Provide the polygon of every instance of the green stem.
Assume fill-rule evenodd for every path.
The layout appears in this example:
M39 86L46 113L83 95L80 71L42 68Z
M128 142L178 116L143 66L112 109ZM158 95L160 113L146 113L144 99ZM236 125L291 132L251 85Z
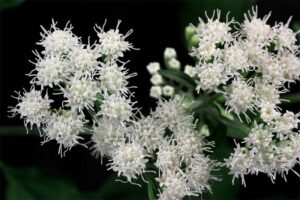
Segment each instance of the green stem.
M4 126L0 127L0 137L4 137L17 136L39 136L39 132L37 128L33 128L31 131L29 128L28 133L29 134L26 134L26 130L24 126Z

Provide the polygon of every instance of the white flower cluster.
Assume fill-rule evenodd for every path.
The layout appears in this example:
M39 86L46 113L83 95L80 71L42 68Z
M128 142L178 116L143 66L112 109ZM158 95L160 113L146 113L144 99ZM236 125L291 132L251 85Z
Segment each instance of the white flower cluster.
M11 110L13 116L19 114L24 121L26 127L36 125L44 138L43 143L54 140L59 144L58 153L62 156L76 145L85 146L91 144L92 153L95 157L108 158L108 169L117 172L118 176L125 177L125 182L136 184L136 179L146 173L155 173L159 186L157 195L164 200L181 198L185 196L198 195L210 189L209 181L216 178L211 174L217 164L204 155L204 151L208 151L213 144L204 141L204 135L195 130L194 117L186 111L181 102L172 99L168 101L160 100L157 109L146 117L138 115L138 109L134 107L135 102L131 101L132 94L128 85L128 79L137 74L129 74L128 70L124 67L125 63L118 60L125 51L132 49L132 45L125 40L131 31L124 36L118 31L119 21L116 29L105 32L103 27L95 26L100 41L92 45L84 45L79 38L72 33L72 28L68 23L66 28L62 30L57 27L54 21L49 31L43 30L42 39L39 43L43 48L42 53L34 52L38 59L34 63L35 69L30 73L32 88L29 92L19 93L17 97L18 103ZM178 65L175 58L176 54L175 49L167 48L164 56L170 60L170 65ZM158 63L153 63L148 66L148 70L153 74L155 80L160 67ZM172 87L163 87L164 95L172 96L174 92ZM83 134L91 135L90 143L82 143ZM62 100L58 103L48 98L48 89L51 96Z
M286 24L277 22L273 27L266 23L271 14L259 19L257 8L253 7L245 16L244 22L240 24L226 15L226 22L221 22L221 10L214 11L212 17L206 16L207 20L200 19L200 23L196 26L190 25L185 32L194 40L189 42L193 45L191 55L196 59L196 67L188 65L184 67L184 73L190 76L196 83L195 89L200 95L196 97L192 92L181 91L193 103L197 98L204 99L208 96L216 96L225 97L219 103L224 103L225 111L236 114L225 113L226 116L237 117L242 122L246 121L249 125L252 119L256 119L255 124L248 137L244 139L244 145L238 144L231 156L226 160L225 164L233 175L233 179L240 177L245 186L244 176L250 174L265 173L274 181L277 174L285 178L286 174L300 161L299 137L299 115L288 111L283 113L279 106L282 101L281 95L288 92L290 84L300 80L300 68L299 47L296 43L296 36L299 32L294 32L288 27L291 20L291 17ZM181 123L186 124L189 119L179 119L180 113L166 112L158 106L158 114L171 121L168 128L173 131L175 125ZM164 54L165 60L177 55L176 52L167 48ZM153 94L158 94L156 87L152 87ZM169 71L173 69L165 61ZM151 64L147 69L152 74ZM168 148L168 152L174 152L173 148ZM185 180L177 179L178 184ZM180 93L176 90L175 98ZM157 98L161 95L151 95ZM168 158L161 161L167 162ZM191 106L187 103L186 107Z
M246 185L244 176L248 174L258 174L259 172L267 174L274 183L277 174L286 180L286 176L290 170L299 176L297 172L293 170L296 164L300 164L300 135L298 131L300 122L299 115L288 111L283 114L278 114L276 118L264 124L255 125L251 130L248 137L244 139L245 146L242 147L238 144L237 148L235 148L229 159L225 159L227 167L230 169L230 174L233 174L233 179L241 177L243 185Z
M160 100L156 109L147 117L143 116L136 120L126 126L122 126L116 121L117 117L111 117L107 116L100 119L97 126L94 127L94 133L91 139L94 141L93 152L96 156L109 157L109 169L116 171L118 175L126 178L126 182L130 182L134 184L133 180L145 173L156 173L156 180L159 184L159 198L164 200L167 199L180 199L186 196L196 196L210 189L209 181L217 179L211 173L217 166L216 162L204 155L204 151L209 151L212 144L205 142L203 133L196 131L193 122L193 116L188 113L181 103L172 99L168 101ZM157 167L157 173L153 167Z
M226 164L234 178L241 177L245 186L244 176L250 174L265 173L274 181L277 173L285 179L286 174L299 162L300 155L299 142L299 115L288 111L283 114L278 106L281 102L280 95L289 91L289 84L300 80L300 68L299 47L296 43L296 34L288 27L291 19L286 23L277 23L272 27L266 23L271 15L270 13L263 18L259 18L257 8L253 7L245 16L244 22L240 24L231 19L220 23L220 10L215 11L211 18L207 17L207 22L201 19L198 26L193 28L200 42L192 50L191 55L197 58L196 74L197 92L203 91L208 93L215 92L225 96L225 106L227 111L235 113L240 120L250 122L250 112L254 115L260 114L257 118L260 123L255 125L251 130L248 137L244 139L244 148L239 143L231 155Z
M161 69L160 64L155 61L146 66L151 76L150 96L159 100L156 109L147 116L142 115L132 99L133 94L129 85L128 79L136 75L125 68L126 63L120 60L124 53L134 48L126 39L132 33L132 29L124 35L119 32L120 20L115 28L105 31L105 27L95 26L98 39L95 43L84 44L72 31L72 27L68 22L64 29L59 29L54 20L49 31L43 28L42 39L38 44L43 48L41 52L35 51L36 61L32 62L36 67L27 75L32 78L30 91L17 92L17 105L9 110L13 117L19 114L26 128L36 126L45 142L54 141L59 145L58 153L62 156L76 145L84 146L91 145L92 153L96 158L108 158L108 169L115 171L119 177L125 178L125 182L137 184L138 177L149 179L151 172L155 178L147 183L156 184L154 191L160 200L182 199L186 196L200 196L206 191L211 191L210 182L218 179L213 172L221 166L227 166L234 178L240 178L245 186L245 175L251 174L266 173L273 182L278 174L285 179L289 171L297 172L293 169L296 164L300 164L300 136L299 131L300 115L289 111L283 112L279 106L282 100L281 94L288 92L290 83L300 80L300 70L299 47L296 43L296 34L289 28L290 18L286 24L278 23L272 27L266 23L271 14L262 18L258 17L257 9L253 8L245 17L245 21L241 24L227 17L226 22L220 22L221 14L219 10L215 11L212 17L207 17L207 22L201 19L197 27L191 26L198 43L192 50L191 55L196 58L196 66L185 65L184 74L180 72L181 64L177 58L177 52L172 48L165 48L164 59L167 69ZM224 110L235 113L229 117L232 123L236 123L233 118L254 123L248 136L234 150L224 164L213 160L208 155L215 143L206 141L206 137L212 129L211 121L227 126ZM90 135L91 142L83 143L83 134ZM204 95L197 95L195 91L208 93ZM223 94L224 100L218 100ZM165 101L162 96L170 98Z
M159 176L156 180L159 182L160 188L159 198L164 200L173 199L181 199L185 196L197 196L205 191L210 191L209 180L217 180L217 178L213 176L212 172L217 167L217 163L209 158L204 153L204 151L209 151L212 144L205 141L203 131L196 131L193 123L194 117L187 112L180 101L172 100L167 101L159 100L158 106L154 112L152 112L152 116L162 128L158 130L165 130L164 134L160 134L160 142L155 144L153 149L156 154L156 160L154 164L158 169ZM152 137L157 138L157 134L152 134Z
M200 23L197 27L193 27L200 41L196 47L193 47L191 55L198 59L195 73L197 85L197 91L212 92L224 94L226 101L227 110L233 112L238 116L243 114L248 121L247 110L252 112L259 111L265 112L267 106L276 109L276 105L280 103L280 94L287 92L289 84L300 79L300 69L299 48L296 44L296 34L289 27L290 18L286 24L278 23L272 27L266 23L271 14L261 18L258 17L257 8L253 8L245 17L245 21L240 24L232 19L224 22L219 21L221 17L220 10L216 10L211 18L207 16L207 23L200 18Z
M128 74L128 70L123 66L126 65L117 59L125 52L133 48L131 44L124 39L133 31L129 31L125 36L119 33L118 27L121 21L119 21L116 29L112 29L107 32L104 31L104 27L96 27L99 40L92 45L88 44L83 44L79 37L72 33L72 26L68 23L64 29L59 29L53 20L50 30L46 30L42 27L43 31L41 40L38 44L42 46L43 50L39 54L38 51L34 52L36 56L36 61L31 63L35 64L35 68L30 74L32 87L29 92L24 91L24 94L18 93L18 104L10 110L13 116L19 114L24 121L26 127L36 125L45 139L44 143L54 139L59 145L59 154L63 156L65 152L80 143L81 136L78 135L87 131L87 128L91 122L87 117L88 113L95 113L95 116L91 115L95 127L101 127L97 120L100 116L109 120L115 120L117 124L121 124L125 121L130 121L134 111L133 104L128 96L130 94L127 80L136 74ZM51 97L57 96L57 99L61 99L61 102L55 102L48 97L48 90L52 92Z

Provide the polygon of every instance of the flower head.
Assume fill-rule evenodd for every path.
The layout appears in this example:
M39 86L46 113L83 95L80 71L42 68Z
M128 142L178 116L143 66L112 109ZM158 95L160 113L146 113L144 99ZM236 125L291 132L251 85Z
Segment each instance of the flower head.
M100 80L100 86L102 90L112 94L119 94L117 93L125 94L129 92L128 83L128 79L132 77L136 76L136 73L128 74L128 70L123 66L125 65L118 66L116 62L114 61L110 61L106 63L102 63L99 72L100 75L98 79Z
M227 87L227 92L225 96L226 101L225 104L227 106L227 110L230 112L232 111L239 116L242 112L244 114L248 122L249 120L245 112L249 110L253 112L255 107L255 99L254 88L250 85L249 85L245 82L239 79L235 79L229 87Z
M81 78L74 76L67 83L67 84L66 88L62 88L63 94L66 99L65 102L65 106L71 107L74 110L78 110L81 112L84 108L88 108L93 109L94 101L96 100L96 96L100 91L100 90L96 82L90 79Z
M112 158L110 159L111 163L109 164L110 166L109 170L110 169L117 172L119 177L120 175L125 176L128 182L132 182L132 179L136 179L138 175L140 175L144 172L146 168L146 164L148 161L142 147L139 143L133 142L130 143L126 143L128 144L123 143L116 149L113 152Z
M119 26L121 22L121 20L119 20L115 29L111 29L105 33L104 29L106 22L106 20L102 27L100 27L96 25L95 29L99 38L99 49L100 53L110 59L121 57L123 57L123 53L133 48L132 44L124 40L133 32L133 30L129 30L126 34L126 35L119 33Z
M179 130L183 129L187 127L191 127L193 124L193 116L189 114L185 108L183 107L182 103L177 101L173 99L171 99L168 101L160 99L156 108L155 112L151 113L154 117L159 119L165 127L167 127L171 130Z
M38 44L42 45L45 49L42 53L45 54L49 54L47 53L53 54L57 54L62 55L67 54L72 51L74 47L78 47L80 45L80 41L79 38L72 33L72 29L73 27L68 22L64 29L62 30L56 27L57 23L53 20L52 19L52 24L50 30L48 31L42 27L44 33L41 33L42 39Z
M113 151L123 143L125 142L125 136L127 129L123 127L121 127L119 123L106 117L104 117L99 120L98 120L96 124L93 128L93 134L92 138L91 138L94 144L92 147L92 153L97 159L100 155L101 157L101 162L103 157L107 156L111 157L113 153Z
M93 48L92 46L88 45L86 47L82 47L74 48L74 49L70 54L69 59L74 71L75 72L79 74L80 73L83 75L92 75L99 67L99 63L97 59L100 57L100 53L98 52L97 48Z
M45 94L43 98L42 93L43 92L33 89L32 89L28 92L27 93L24 89L23 95L19 92L15 92L19 95L17 97L13 97L19 101L15 107L11 107L11 110L8 112L11 112L13 117L19 114L21 119L24 119L25 128L29 124L31 128L31 130L33 125L37 125L37 127L40 127L44 122L45 124L45 119L48 118L49 114L50 104L54 101L48 98L48 94Z
M83 139L79 134L84 131L84 117L82 114L78 115L74 113L70 112L66 112L61 115L57 114L52 114L47 121L47 125L43 128L43 132L45 133L45 141L43 142L47 142L51 140L56 140L56 141L59 145L59 149L58 153L62 156L64 156L66 151L70 151L72 147L78 144L80 145L79 140Z
M272 14L270 13L262 18L263 19L258 18L258 11L257 7L253 7L252 10L252 14L249 10L248 17L245 13L245 20L243 24L242 25L242 35L244 35L249 41L256 42L269 42L273 35L272 32L273 34L271 27L266 23L269 18Z
M201 66L196 66L196 71L197 77L196 81L197 85L196 89L198 93L202 90L204 91L211 92L216 90L220 85L225 84L228 79L228 77L225 72L225 66L220 63L209 63Z
M47 55L43 58L37 54L38 56L36 67L29 75L34 77L31 81L32 85L33 84L41 85L43 87L48 86L52 88L54 86L58 85L62 82L66 81L71 72L69 63L60 56L58 55L53 54Z
M127 100L124 96L113 94L111 95L106 95L102 103L101 108L97 115L99 115L103 117L108 117L108 118L116 120L122 123L122 122L127 121L127 122L131 121L131 118L133 114L134 109L133 107L134 103L132 103L128 98Z

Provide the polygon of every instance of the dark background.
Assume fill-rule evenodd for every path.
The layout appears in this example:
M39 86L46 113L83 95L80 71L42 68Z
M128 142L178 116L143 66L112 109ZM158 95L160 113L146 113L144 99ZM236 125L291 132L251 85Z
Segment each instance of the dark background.
M52 18L58 22L58 26L63 28L69 19L74 27L73 32L82 38L85 43L89 35L92 40L97 40L96 35L93 29L94 24L102 25L106 17L108 21L106 28L115 28L118 19L122 20L120 31L125 34L129 29L133 28L134 32L128 39L136 47L141 50L126 53L123 60L131 60L127 66L131 72L138 72L138 76L131 79L131 85L139 86L135 94L138 105L143 107L142 111L146 114L155 105L155 101L149 97L150 81L150 76L147 72L145 66L151 61L162 61L163 52L165 47L173 47L177 50L179 59L184 64L194 64L189 57L184 38L184 28L190 22L197 23L197 16L203 16L205 10L211 11L216 8L223 8L222 13L233 10L233 15L240 19L245 9L250 7L248 1L231 0L231 1L206 0L204 1L82 1L78 2L64 1L41 2L37 1L25 1L14 7L4 9L0 11L0 41L1 47L0 62L0 128L6 126L22 126L22 121L17 118L9 119L7 115L7 107L16 103L10 96L14 90L29 89L29 78L24 75L30 72L34 66L27 61L34 60L34 55L30 52L38 47L35 43L40 40L40 24L49 29ZM0 136L0 159L11 167L36 167L41 169L49 175L62 177L74 183L80 191L87 192L97 190L108 180L111 173L106 171L106 165L100 165L100 161L93 158L89 150L77 146L62 159L57 154L57 145L53 142L40 146L41 138L26 135L24 130L24 135L16 137L10 136ZM279 176L274 185L265 175L246 177L247 187L240 190L239 199L273 199L272 194L282 199L300 199L300 191L299 177L291 173L286 184ZM290 15L294 15L292 23L300 20L300 2L295 0L269 1L255 1L259 8L259 17L272 11L272 16L269 21L272 25L276 21L286 21ZM4 197L4 186L6 182L1 174L0 198ZM299 91L299 84L293 89ZM300 111L295 106L293 110ZM116 194L120 188L115 188ZM125 186L119 183L120 187Z

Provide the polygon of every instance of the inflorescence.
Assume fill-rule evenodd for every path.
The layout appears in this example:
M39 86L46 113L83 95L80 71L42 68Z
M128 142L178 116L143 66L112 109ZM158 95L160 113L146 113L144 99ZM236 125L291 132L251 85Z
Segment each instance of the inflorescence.
M273 182L278 174L285 179L288 172L293 169L300 159L299 113L295 114L289 111L283 112L279 106L283 100L280 95L289 92L290 84L300 80L300 70L299 47L296 43L296 34L288 27L291 19L286 23L277 23L273 26L266 24L271 14L258 18L257 8L253 8L245 17L244 23L238 23L227 15L225 22L221 22L221 11L216 9L211 17L206 16L206 20L200 18L200 23L196 26L192 25L188 27L197 39L197 44L192 47L190 55L197 61L194 66L188 65L184 66L184 73L195 81L194 91L198 95L210 95L214 93L224 97L223 108L245 124L252 123L249 135L243 139L242 143L236 143L236 147L230 157L220 161L212 159L209 155L214 149L214 142L207 139L209 132L206 125L198 126L199 119L188 109L191 104L186 104L184 92L179 93L177 89L166 82L160 72L160 63L152 62L146 68L152 76L150 81L153 85L150 90L150 96L159 99L156 108L147 116L142 115L133 100L133 92L128 80L137 73L130 73L126 67L127 62L121 61L125 52L135 49L127 39L133 30L128 31L125 35L119 32L120 20L115 28L105 31L105 25L94 27L98 37L97 42L84 44L81 39L72 32L73 27L68 22L64 29L57 28L57 23L53 21L49 31L42 27L41 39L37 44L42 47L42 51L34 51L37 60L31 62L36 66L28 75L31 79L31 87L29 91L17 92L18 104L10 109L13 117L19 114L27 130L36 125L44 142L56 141L59 146L58 153L62 156L75 146L79 145L90 148L94 156L102 160L107 157L108 169L116 172L121 181L138 184L138 176L148 184L149 173L157 184L156 193L161 200L180 199L186 196L197 196L206 191L211 191L211 181L221 180L213 173L221 167L227 166L234 178L240 178L245 186L245 175L251 174L266 173ZM165 48L164 57L168 70L175 71L181 70L181 64L177 57L177 52L172 48ZM84 142L84 137L89 137L91 142Z

